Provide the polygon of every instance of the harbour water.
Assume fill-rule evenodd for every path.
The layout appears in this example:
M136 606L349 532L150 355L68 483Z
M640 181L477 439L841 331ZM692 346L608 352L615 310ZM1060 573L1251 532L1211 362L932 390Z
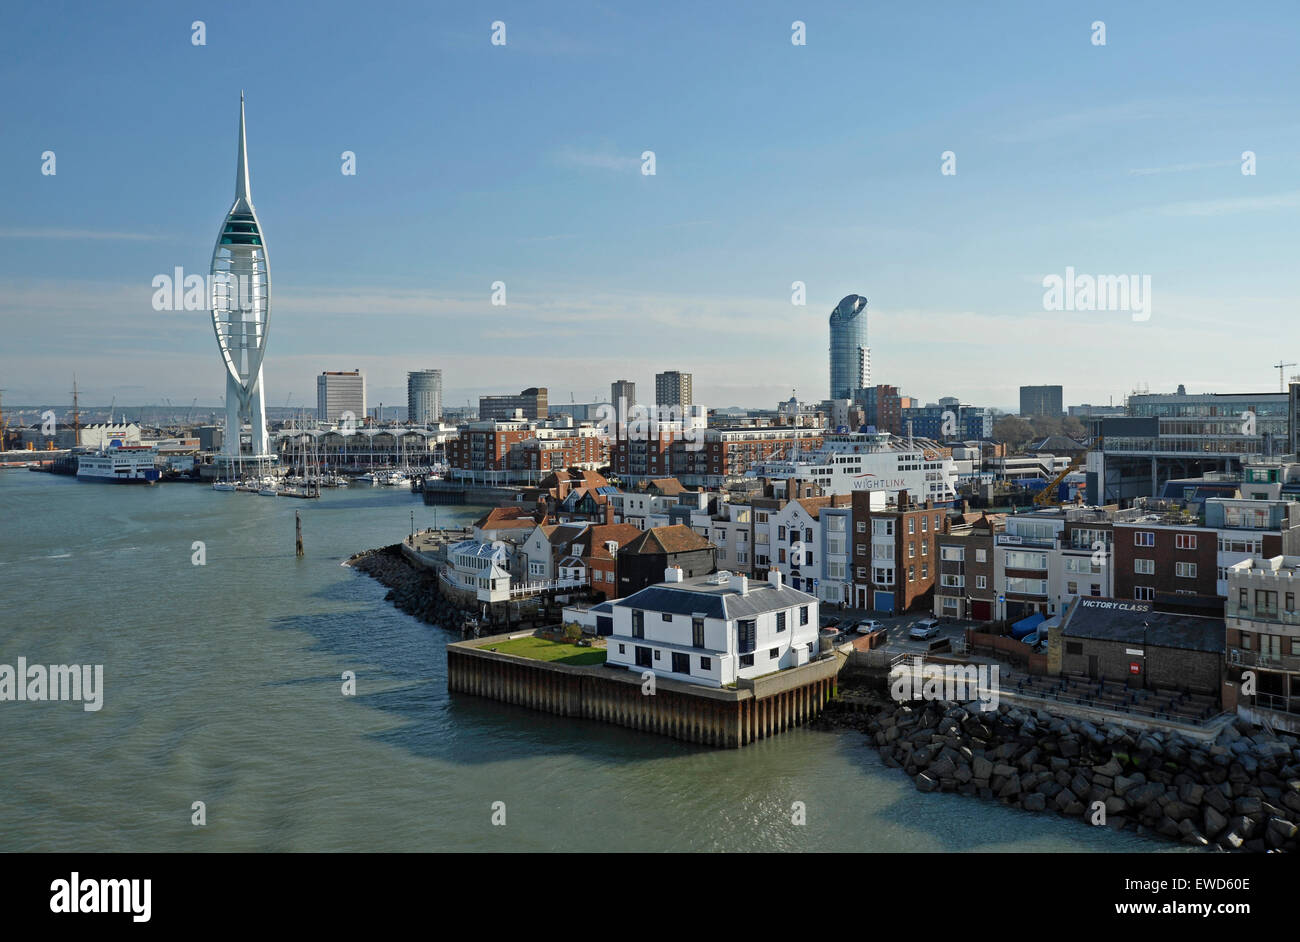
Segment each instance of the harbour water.
M1154 851L1177 847L951 795L922 795L901 772L885 768L861 734L795 730L739 750L719 751L619 728L553 716L446 691L444 644L453 636L392 609L381 585L339 564L355 551L396 542L409 530L412 509L418 528L434 524L434 510L403 490L351 488L309 502L213 491L207 486L107 487L18 470L0 472L0 664L103 664L103 708L93 713L72 702L0 702L0 851L606 851L610 850L1063 851ZM440 526L470 521L473 508L436 508ZM294 511L302 514L306 557L294 558ZM343 671L356 672L356 697L342 695ZM195 801L206 803L206 826L191 824ZM495 802L505 802L505 826L492 825ZM806 808L806 825L791 823L796 801ZM206 565L193 565L196 540L204 544Z

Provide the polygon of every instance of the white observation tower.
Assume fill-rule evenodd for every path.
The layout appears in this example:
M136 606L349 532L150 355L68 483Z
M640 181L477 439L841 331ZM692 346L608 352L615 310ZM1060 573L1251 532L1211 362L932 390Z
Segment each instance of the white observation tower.
M265 239L252 202L246 147L244 100L241 91L237 170L234 202L226 216L216 241L211 264L211 311L214 330L226 371L226 422L222 453L226 463L246 458L255 460L271 458L268 451L263 365L270 314L270 276ZM243 444L243 428L249 426L248 445Z

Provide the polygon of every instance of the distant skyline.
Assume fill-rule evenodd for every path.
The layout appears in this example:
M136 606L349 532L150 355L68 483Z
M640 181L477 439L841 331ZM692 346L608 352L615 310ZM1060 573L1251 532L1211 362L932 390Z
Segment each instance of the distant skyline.
M0 100L4 216L0 223L0 385L6 406L67 403L74 373L87 403L218 405L225 385L207 311L154 312L154 276L207 273L215 232L230 204L239 95L246 92L252 186L272 257L273 304L265 366L268 408L312 408L320 371L362 368L370 404L405 405L408 370L442 369L445 407L543 385L554 403L603 400L617 378L651 390L657 371L692 372L697 403L771 407L791 394L815 402L827 394L829 313L849 293L867 297L872 379L928 403L944 396L1015 411L1020 385L1062 384L1066 404L1118 402L1131 391L1276 391L1279 360L1300 360L1290 342L1300 297L1294 277L1300 246L1300 110L1296 109L1300 8L1284 1L1244 6L1098 3L1094 9L1024 3L859 9L839 4L756 2L725 11L672 1L646 8L597 2L445 9L414 3L360 6L328 0L303 9L239 1L194 11L155 1L116 7L15 7L0 38L0 72L14 93ZM1150 319L1115 311L1044 310L1044 278L1068 272L1150 277ZM506 46L491 45L493 20L506 22ZM795 18L806 23L806 46L790 44ZM191 45L193 20L204 20L206 46ZM507 305L492 306L493 283L505 282ZM1106 46L1093 45L1092 22L1105 22ZM806 285L806 305L790 303L794 281ZM643 151L654 151L656 174L642 175ZM356 175L340 173L345 150L355 154ZM42 175L45 151L55 153L57 174ZM941 174L945 151L954 154L956 175ZM1245 151L1255 154L1255 175L1241 173Z

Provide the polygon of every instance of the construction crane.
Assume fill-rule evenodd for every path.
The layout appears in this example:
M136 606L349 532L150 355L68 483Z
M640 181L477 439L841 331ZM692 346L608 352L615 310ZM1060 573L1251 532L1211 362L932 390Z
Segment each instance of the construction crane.
M191 407L187 413L186 422L187 427L189 424L195 407L197 403L197 397L195 397L192 402Z
M1273 366L1279 370L1279 392L1285 392L1284 377L1284 371L1286 367L1298 365L1297 363L1291 362L1281 362L1281 361Z
M1059 485L1084 462L1088 454L1100 449L1102 442L1102 436L1098 435L1091 445L1084 451L1075 456L1065 469L1060 472L1056 477L1034 496L1033 501L1036 506L1051 506L1058 505L1063 502L1056 496Z

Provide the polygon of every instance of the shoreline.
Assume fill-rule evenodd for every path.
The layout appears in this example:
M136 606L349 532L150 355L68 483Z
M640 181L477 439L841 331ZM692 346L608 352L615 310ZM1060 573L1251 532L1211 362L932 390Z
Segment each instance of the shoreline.
M896 701L875 691L843 691L809 728L831 731L864 733L887 767L903 770L921 792L951 792L1041 814L1048 813L1157 840L1173 841L1213 850L1249 853L1296 852L1300 818L1300 746L1293 735L1274 736L1238 720L1227 726L1213 743L1197 743L1175 733L1133 730L1116 724L1095 724L1004 704L992 712L949 701Z

